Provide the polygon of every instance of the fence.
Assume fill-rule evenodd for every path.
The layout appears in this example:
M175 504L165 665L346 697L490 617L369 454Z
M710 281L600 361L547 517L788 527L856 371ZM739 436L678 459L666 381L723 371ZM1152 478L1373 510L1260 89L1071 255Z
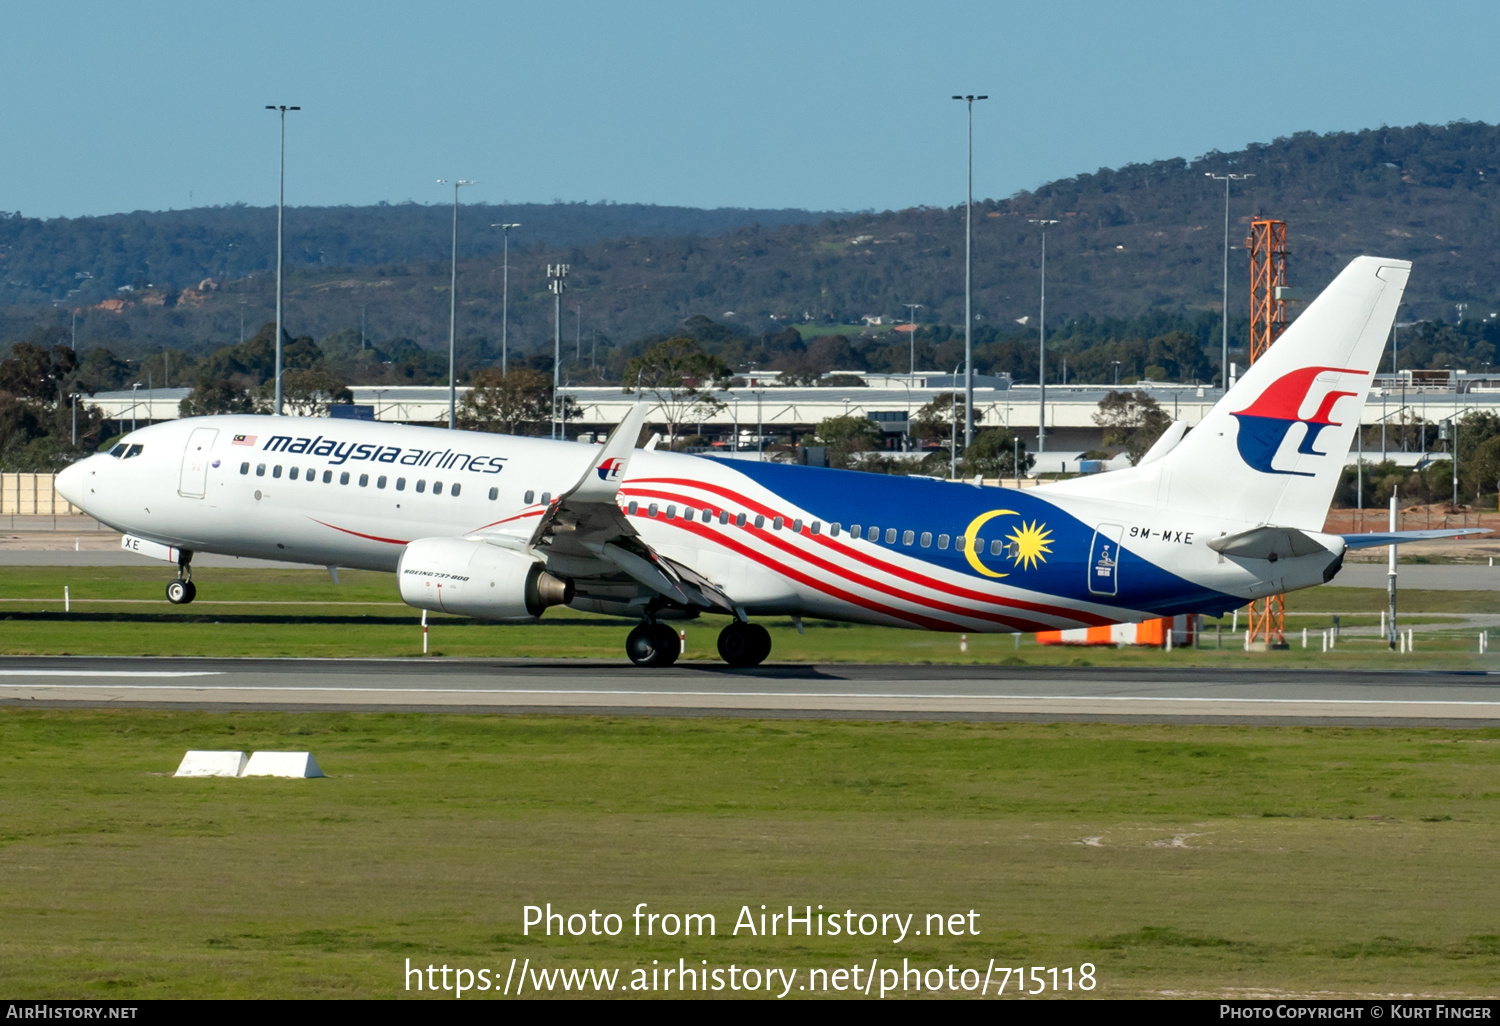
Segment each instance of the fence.
M69 515L82 513L55 490L55 475L40 473L0 473L0 515Z

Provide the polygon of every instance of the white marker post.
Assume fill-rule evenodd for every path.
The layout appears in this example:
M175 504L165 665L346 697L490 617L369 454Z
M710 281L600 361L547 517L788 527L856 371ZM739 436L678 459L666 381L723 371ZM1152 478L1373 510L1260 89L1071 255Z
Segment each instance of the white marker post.
M421 622L422 626L422 648L424 656L428 654L428 634L427 611L423 609Z
M70 613L70 598L69 587L65 585L64 593L65 603L65 613Z
M1397 623L1397 547L1394 543L1388 546L1388 617L1383 617L1383 625L1389 628L1382 631L1390 649L1394 651L1397 647L1398 628ZM1397 529L1398 521L1397 496L1394 490L1390 499L1389 518L1389 530L1394 533Z

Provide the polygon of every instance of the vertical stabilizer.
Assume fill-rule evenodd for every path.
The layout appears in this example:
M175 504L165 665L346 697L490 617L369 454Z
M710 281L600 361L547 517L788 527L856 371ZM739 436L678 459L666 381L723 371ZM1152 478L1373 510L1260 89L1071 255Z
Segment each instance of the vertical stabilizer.
M1406 261L1363 256L1353 260L1183 440L1153 464L1057 486L1057 491L1313 531L1321 531L1412 266Z

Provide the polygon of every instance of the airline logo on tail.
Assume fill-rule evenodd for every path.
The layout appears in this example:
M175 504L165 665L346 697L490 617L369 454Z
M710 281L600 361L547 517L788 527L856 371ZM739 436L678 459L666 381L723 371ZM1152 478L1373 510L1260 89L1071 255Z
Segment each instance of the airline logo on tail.
M619 480L626 463L625 458L611 457L602 461L597 468L597 473L600 480L606 482Z
M1316 476L1312 472L1278 469L1272 464L1293 425L1305 425L1305 433L1296 451L1302 455L1325 456L1330 454L1314 449L1317 438L1326 427L1342 425L1329 419L1333 408L1340 398L1359 395L1358 392L1333 390L1338 380L1319 382L1319 376L1326 373L1368 376L1368 372L1345 368L1315 366L1302 368L1284 375L1272 382L1248 408L1231 414L1239 420L1237 446L1242 459L1255 470L1265 473L1299 476ZM1320 384L1325 389L1312 416L1304 418L1298 415Z

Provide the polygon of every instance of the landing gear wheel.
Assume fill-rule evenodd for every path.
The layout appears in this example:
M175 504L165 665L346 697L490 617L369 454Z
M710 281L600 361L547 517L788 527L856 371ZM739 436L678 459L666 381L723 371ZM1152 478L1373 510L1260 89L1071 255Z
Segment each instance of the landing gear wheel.
M627 654L634 665L645 667L666 667L674 664L680 653L680 640L676 631L667 625L642 623L633 629L627 637L626 648Z
M719 635L717 646L720 656L730 665L736 667L752 667L760 664L769 656L772 646L770 635L763 626L735 621L724 628Z
M176 604L187 604L192 602L196 595L196 585L190 580L179 580L171 581L166 587L166 596L169 602Z

